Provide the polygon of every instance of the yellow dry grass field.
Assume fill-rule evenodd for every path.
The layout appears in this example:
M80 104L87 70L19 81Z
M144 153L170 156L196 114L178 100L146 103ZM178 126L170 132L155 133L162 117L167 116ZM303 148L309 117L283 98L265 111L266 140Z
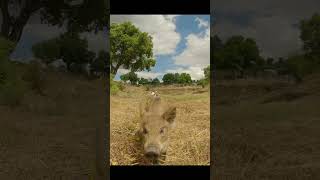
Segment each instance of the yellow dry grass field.
M46 85L43 90L46 95L42 96L29 89L18 107L11 108L0 104L0 180L21 179L90 179L95 174L96 121L104 116L106 103L104 97L105 95L104 90L106 86L103 79L91 80L75 74L67 73L52 72L48 71L45 75L46 79Z
M170 135L170 140L166 160L162 165L209 165L210 161L210 94L209 89L203 89L200 87L187 87L163 86L151 89L160 92L161 98L170 104L177 107L176 125L173 131ZM123 92L120 92L116 95L111 95L110 104L110 161L111 165L141 165L145 164L141 145L136 138L135 133L139 126L139 103L145 99L147 92L145 87L139 87L127 86Z
M278 80L271 81L263 80L250 81L246 80L224 81L218 81L215 85L215 124L213 133L214 161L212 169L215 179L288 179L292 180L313 179L320 179L320 154L319 150L320 146L320 133L319 129L320 125L320 113L319 109L320 103L320 75L315 75L304 79L302 83L298 84L294 84Z

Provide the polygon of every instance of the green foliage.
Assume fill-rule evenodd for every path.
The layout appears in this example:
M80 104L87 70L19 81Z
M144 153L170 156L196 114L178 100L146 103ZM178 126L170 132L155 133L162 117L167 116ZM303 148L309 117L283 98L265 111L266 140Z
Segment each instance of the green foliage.
M100 70L106 67L106 58L107 54L104 52L99 52L99 57L95 60L95 53L88 50L88 44L87 40L80 38L79 33L66 33L61 35L57 38L55 38L35 44L32 49L34 56L40 59L44 60L44 62L49 63L54 60L62 58L65 63L67 64L68 70L76 72L80 72L80 65L74 69L70 68L70 65L74 63L74 64L78 65L87 63L92 62L94 67Z
M145 87L146 91L150 91L151 89L150 85L147 85L145 86L146 88Z
M151 82L152 85L159 85L160 84L160 80L158 78L154 78Z
M320 15L318 14L314 14L311 18L306 20L302 20L300 23L300 28L301 32L300 33L300 37L303 42L303 47L306 53L313 56L320 58Z
M129 73L121 75L120 78L121 80L125 82L129 80L132 85L138 84L136 83L140 80L139 79L136 73L132 72L129 72Z
M249 38L245 38L242 36L233 36L226 40L225 44L220 40L218 36L214 36L212 40L213 61L217 69L227 70L231 70L240 72L241 76L243 77L246 70L258 69L264 65L264 60L260 56L259 49L254 39Z
M151 83L149 81L149 80L142 77L141 77L138 82L139 84L144 85Z
M100 51L98 54L97 58L92 62L91 66L93 70L93 71L100 72L106 72L107 68L107 60L109 55L108 52L104 51Z
M68 67L73 63L78 64L80 64L90 62L93 60L94 56L93 52L88 51L88 43L86 39L81 39L79 35L79 34L66 33L66 34L61 35L58 41L60 45L61 51L60 57L64 60Z
M33 55L38 58L43 60L44 62L49 63L58 58L58 56L59 58L61 53L60 50L61 48L57 38L53 38L55 39L52 39L40 42L34 45L32 48Z
M110 75L110 94L112 95L116 95L119 91L120 89L117 82L114 81L114 79L115 75L111 74Z
M20 104L22 100L26 90L24 82L21 80L14 65L6 59L1 59L0 62L0 104L3 105L15 106Z
M31 88L39 94L44 96L44 91L43 93L46 83L44 82L46 82L45 78L46 76L42 70L41 68L41 64L38 62L31 62L27 67L25 74L24 72L22 79L28 82L29 82Z
M15 45L16 44L8 40L0 35L0 60L5 59L9 56L11 51L14 49Z
M179 84L191 84L192 82L192 80L190 74L184 73L182 73L178 76L180 77L176 80L175 81Z
M110 38L111 50L110 55L111 59L111 73L116 74L119 67L122 67L129 70L133 72L147 70L149 71L151 67L154 67L156 62L153 56L153 47L152 38L147 32L142 32L130 22L125 22L121 24L112 23L110 31Z
M205 79L201 79L197 81L197 85L203 86L201 87L204 88L208 83Z
M168 73L164 75L162 79L163 83L166 84L172 84L176 82L175 80L177 76L176 76L172 73Z
M309 74L310 74L316 70L317 66L319 67L319 65L317 65L310 59L303 55L298 55L290 57L286 61L288 72L293 75L296 80L296 82L301 82L303 78L304 77Z
M15 106L19 105L23 99L26 89L23 81L19 79L15 79L3 85L0 89L0 104L4 105L8 105L12 107Z
M210 65L208 66L207 67L202 70L204 70L204 74L205 78L209 83L210 80Z
M19 7L20 10L15 12L15 16L10 13L8 15L2 16L2 21L8 23L3 23L1 33L10 40L14 42L19 42L24 27L27 23L28 19L35 13L33 12L39 12L41 23L45 23L54 26L66 26L67 31L71 32L96 31L100 30L104 30L105 26L109 23L108 13L110 9L107 5L108 1L96 0L75 1L71 0L1 0L1 11L3 12L12 12L12 7Z
M186 73L180 73L182 74L177 73L173 74L174 73L168 73L164 75L162 79L164 84L191 84L192 82L192 80L190 74Z
M203 87L201 88L203 88L210 83L210 65L203 69L204 71L204 76L205 76L204 78L199 80L196 82L198 86L199 85Z

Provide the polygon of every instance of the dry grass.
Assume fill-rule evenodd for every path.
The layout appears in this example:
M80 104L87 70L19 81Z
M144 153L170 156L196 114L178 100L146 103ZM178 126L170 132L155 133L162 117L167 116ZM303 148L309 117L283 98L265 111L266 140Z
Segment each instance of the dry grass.
M159 87L155 89L160 93L160 96L172 105L177 107L176 127L170 136L170 143L168 149L166 161L162 165L209 165L210 157L210 108L210 98L208 88L205 92L202 88L186 87ZM144 87L133 87L129 86L122 92L117 95L111 96L110 113L111 111L110 127L111 131L110 144L110 160L112 165L128 165L147 164L148 162L143 157L141 146L134 135L139 126L138 122L139 104L143 99L147 92Z
M230 82L226 83L222 82L217 83L216 94L216 103L223 101L230 103L218 104L216 107L214 139L214 162L213 167L215 179L291 179L295 180L310 179L320 179L320 154L318 150L320 149L320 113L319 108L320 104L319 85L320 77L314 77L299 85L295 85L282 82L269 82L262 81L250 84L249 82L239 81L234 83ZM290 93L294 95L288 99L286 96ZM268 103L260 103L266 100L268 100ZM266 85L271 88L266 90Z
M0 179L73 179L89 179L95 172L96 120L104 116L105 99L103 98L105 94L102 80L90 81L84 78L70 74L48 72L46 82L46 86L43 90L46 96L40 95L33 91L29 91L25 96L20 106L14 108L10 108L6 106L0 106L0 165Z

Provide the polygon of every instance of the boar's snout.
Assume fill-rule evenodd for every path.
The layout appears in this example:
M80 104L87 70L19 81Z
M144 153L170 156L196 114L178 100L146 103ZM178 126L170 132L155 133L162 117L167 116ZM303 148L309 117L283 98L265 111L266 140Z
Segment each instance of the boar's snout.
M155 146L151 145L153 146L148 146L145 151L145 155L149 158L154 158L152 159L157 158L158 158L160 154L160 149Z

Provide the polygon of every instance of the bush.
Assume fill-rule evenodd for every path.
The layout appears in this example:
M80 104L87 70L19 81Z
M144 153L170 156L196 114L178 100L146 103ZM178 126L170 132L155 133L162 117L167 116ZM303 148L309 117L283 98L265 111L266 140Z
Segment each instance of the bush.
M38 62L31 62L27 67L27 69L25 73L23 75L23 80L24 80L30 83L31 89L35 90L36 92L42 95L44 94L43 91L45 87L45 77L44 73L41 68L41 64Z
M289 72L290 73L293 75L296 81L297 82L301 82L303 78L307 75L311 74L317 71L318 71L320 65L312 59L310 58L308 58L302 55L298 55L290 57L289 57L287 61L287 64Z
M119 82L118 85L119 89L122 91L124 91L125 88L125 84L123 82Z
M110 75L110 94L112 95L116 95L119 91L120 89L118 83L113 80L115 75L111 74Z
M116 84L112 84L114 85L111 85L110 91L111 95L116 95L119 91L120 90L118 86Z
M0 103L1 105L5 105L14 106L19 105L23 98L25 91L25 85L23 81L21 80L19 75L14 64L13 63L9 61L8 57L10 53L13 49L15 47L13 43L1 37L0 38Z
M1 105L7 105L12 107L15 106L19 105L23 99L25 92L25 88L24 84L22 80L17 79L17 80L12 81L8 82L0 87L0 101Z
M12 64L7 60L2 59L1 61L0 59L0 103L1 105L5 105L14 106L19 105L23 98L26 88L25 90L25 85L23 81L20 78L17 73L14 65Z
M150 91L151 88L150 85L146 85L146 87L145 85L146 91Z
M0 36L0 60L1 60L8 57L11 51L14 49L15 45L14 43Z
M208 83L209 85L209 83L206 79L202 79L198 81L197 84L197 85L201 85L203 89Z

